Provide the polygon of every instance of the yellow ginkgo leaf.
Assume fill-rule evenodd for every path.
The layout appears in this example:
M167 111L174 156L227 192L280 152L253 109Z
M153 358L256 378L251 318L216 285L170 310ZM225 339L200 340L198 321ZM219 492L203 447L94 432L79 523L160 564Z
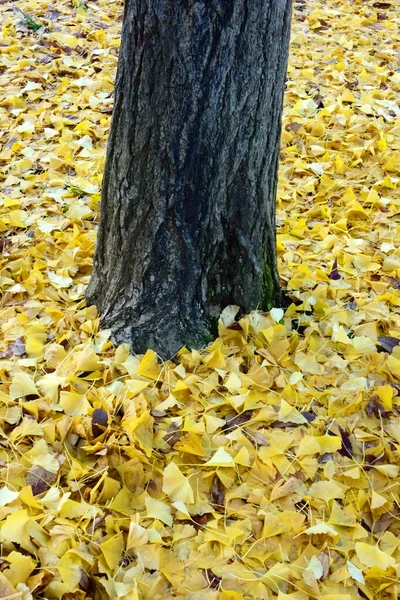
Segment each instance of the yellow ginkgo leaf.
M343 102L346 102L353 103L357 101L353 93L349 89L345 89L341 96Z
M330 480L331 481L320 481L313 483L310 487L308 491L308 495L312 497L327 501L328 502L334 498L343 499L345 495L345 490L334 481Z
M170 462L164 470L162 490L170 497L171 501L175 501L180 500L186 504L190 504L194 503L194 494L188 479L183 475L179 468L174 462Z
M112 571L117 568L120 562L123 550L125 546L123 538L122 533L113 536L104 542L99 545L100 549L108 566Z
M342 445L342 441L339 436L326 434L322 436L316 436L319 446L319 450L320 454L333 453L341 449Z
M400 359L396 358L396 357L392 355L388 357L386 361L386 365L390 373L396 376L396 377L400 377Z
M212 467L234 467L235 463L233 457L221 446L212 457L212 458L207 461L203 466Z
M130 524L126 547L127 547L127 551L132 548L137 548L144 545L148 543L149 537L148 530L135 522L131 522Z
M322 522L305 529L304 533L308 535L314 535L318 534L327 535L331 537L336 541L338 540L340 536L338 532L331 526L324 522Z
M319 453L320 449L320 444L315 436L305 435L301 440L297 450L297 456L301 457Z
M204 449L201 443L199 436L194 432L190 431L183 436L175 445L174 448L180 452L186 453L201 457L207 457L207 454Z
M226 365L226 360L221 351L220 348L218 348L212 352L202 360L208 366L212 368L225 369Z
M376 567L384 571L386 571L390 566L394 566L396 562L395 558L384 552L379 549L376 545L372 545L362 542L357 542L355 545L355 550L358 558L362 564L368 567Z
M7 486L3 486L0 490L0 506L4 506L7 505L17 499L19 495L19 492L10 490Z
M38 396L40 395L31 377L27 373L20 371L13 376L12 382L10 388L10 397L13 399L20 398L24 396L33 395Z
M379 494L374 490L372 490L371 497L371 509L373 510L381 508L387 504L390 505L390 503L385 497L380 494Z
M66 415L72 416L87 415L90 405L85 396L74 392L67 392L61 391L60 396L60 405L63 409Z
M19 544L25 549L29 550L32 548L27 526L30 520L27 510L21 509L13 512L7 517L0 529L1 536L5 539Z
M9 567L3 570L2 574L4 574L12 585L22 587L17 584L26 583L32 572L36 567L36 562L30 557L16 551L11 551L7 557L7 563ZM0 598L4 598L2 595L2 587L0 581Z
M167 525L172 526L173 520L172 518L170 506L164 502L153 498L148 495L145 499L146 511L148 517L159 520Z
M41 378L37 381L37 385L44 395L48 397L52 402L56 403L59 398L59 389L65 381L67 379L64 377L58 376L56 372L46 374Z
M149 386L149 382L142 381L138 380L128 380L124 383L126 383L127 391L130 398L132 398L136 396L141 392L147 387Z
M301 424L308 423L306 419L296 408L292 406L283 399L281 399L281 403L280 408L278 412L278 420L284 423L292 423Z
M324 371L323 365L319 363L316 359L316 357L312 355L308 355L298 350L295 355L294 362L300 369L304 373L319 375L322 375Z
M351 219L367 218L368 214L360 203L357 200L353 202L349 208L344 214L346 218Z
M38 323L29 327L26 332L26 351L29 357L37 358L39 357L43 357L44 349L44 345L47 339L47 333L45 324Z
M141 360L136 372L137 374L152 380L158 379L160 375L160 366L157 362L157 356L154 351L149 349L145 354Z

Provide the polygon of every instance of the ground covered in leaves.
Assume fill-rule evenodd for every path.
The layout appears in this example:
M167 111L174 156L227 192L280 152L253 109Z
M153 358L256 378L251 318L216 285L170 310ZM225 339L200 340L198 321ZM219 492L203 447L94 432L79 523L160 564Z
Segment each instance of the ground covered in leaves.
M295 7L282 143L282 160L278 205L280 270L293 302L285 314L279 309L238 319L234 307L223 311L219 338L205 351L181 351L176 361L160 364L150 350L144 357L130 355L127 345L113 349L107 331L100 331L96 309L85 306L83 295L91 269L106 138L109 127L122 12L121 1L53 2L49 0L1 1L2 29L0 40L0 159L3 178L0 198L1 378L0 393L0 597L8 600L106 598L133 600L218 600L397 599L400 589L400 409L400 257L399 240L400 107L399 1L298 0Z

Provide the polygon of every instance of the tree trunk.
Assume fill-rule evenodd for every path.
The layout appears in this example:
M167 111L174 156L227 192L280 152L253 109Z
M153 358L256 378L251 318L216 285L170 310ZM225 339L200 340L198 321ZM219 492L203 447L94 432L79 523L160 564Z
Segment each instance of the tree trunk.
M283 92L286 72L290 26L291 0L126 0L122 37L115 91L115 102L103 183L100 222L93 274L87 292L87 300L100 308L103 326L111 328L115 342L130 341L134 352L140 353L151 347L165 357L171 357L182 345L199 346L207 342L214 333L218 315L227 304L238 304L244 312L279 305L280 297L275 244L275 206Z

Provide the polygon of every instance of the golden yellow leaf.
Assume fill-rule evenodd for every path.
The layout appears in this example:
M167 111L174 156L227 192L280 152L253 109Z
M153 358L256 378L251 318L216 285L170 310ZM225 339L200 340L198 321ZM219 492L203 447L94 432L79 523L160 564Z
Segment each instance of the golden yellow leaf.
M400 377L400 359L392 355L387 358L386 363L388 369L390 373L397 377Z
M368 567L376 567L384 571L386 571L390 566L394 566L396 564L396 560L388 554L380 550L376 545L372 545L362 542L357 542L355 545L355 550L358 558L362 564Z
M170 497L171 501L175 501L180 500L186 504L190 504L194 503L194 494L188 479L183 475L179 468L174 462L170 462L164 470L162 490Z
M244 598L242 594L236 591L227 590L223 590L219 597L219 600L244 600Z
M108 567L113 571L117 568L120 562L125 545L123 538L122 533L113 536L104 542L100 543L100 549Z
M24 396L34 395L39 397L39 393L31 377L27 373L20 371L14 375L10 389L10 397L13 399L20 398Z
M282 398L280 408L278 412L278 419L285 423L292 423L301 424L308 423L306 419L296 408L292 406L284 400Z
M294 360L295 364L299 367L301 371L305 373L318 375L322 375L324 371L323 365L317 361L315 356L309 355L304 354L306 353L300 352L296 352Z
M60 391L60 405L63 409L65 413L70 416L78 416L88 414L88 409L90 408L90 404L87 400L85 395L81 395L75 392L68 392Z
M216 452L203 466L222 467L234 467L235 463L233 458L225 449L221 447Z
M148 496L145 499L146 510L148 518L156 519L172 527L173 522L170 507L164 502Z
M349 89L345 89L341 96L343 102L349 102L351 103L356 102L356 99L354 95Z
M30 550L31 543L27 527L30 519L27 510L21 509L14 512L7 517L0 529L1 534L4 539L20 544L24 548Z
M179 451L201 457L206 457L208 456L204 449L202 445L199 436L193 432L189 432L185 435L175 444L175 448Z
M131 522L129 528L129 532L126 546L128 550L132 548L136 548L144 545L148 543L149 539L149 535L147 529L134 522Z
M308 491L308 495L328 502L334 498L343 499L345 494L345 490L334 481L330 480L331 481L321 481L313 483L310 487Z
M155 352L151 350L147 350L147 351L141 360L136 372L137 374L152 380L158 379L160 375L160 366L157 361L157 356Z

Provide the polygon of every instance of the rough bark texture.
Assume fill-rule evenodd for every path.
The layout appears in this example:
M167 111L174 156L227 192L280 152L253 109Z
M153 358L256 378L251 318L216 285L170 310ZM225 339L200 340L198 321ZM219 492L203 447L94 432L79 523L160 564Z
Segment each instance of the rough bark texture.
M134 352L141 353L151 346L164 357L172 356L183 344L202 346L212 332L221 310L228 304L238 304L244 312L279 304L280 298L275 245L275 203L283 94L289 41L291 0L126 0L122 39L116 83L114 112L109 140L103 185L99 231L93 273L87 293L88 301L97 305L101 312L103 325L112 328L115 342L130 341Z

